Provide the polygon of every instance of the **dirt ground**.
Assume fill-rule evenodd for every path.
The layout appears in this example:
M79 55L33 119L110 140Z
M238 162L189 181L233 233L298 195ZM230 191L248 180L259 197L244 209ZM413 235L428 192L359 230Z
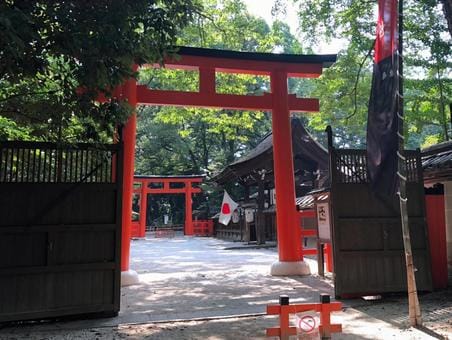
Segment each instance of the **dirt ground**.
M277 326L278 317L265 315L266 304L276 303L280 294L290 295L291 303L318 302L320 292L333 295L332 280L322 279L315 274L316 261L307 260L314 275L303 277L273 277L268 274L271 263L277 260L276 249L254 249L215 239L178 237L171 239L158 239L150 237L132 243L131 268L137 270L140 276L140 284L122 289L121 312L117 318L24 325L7 327L0 330L0 339L225 339L265 339L265 329ZM333 322L341 323L343 327L342 333L332 335L334 339L452 339L452 289L420 295L421 306L424 323L424 329L408 328L407 300L404 295L386 296L379 300L367 301L362 299L342 300L343 310L333 315Z

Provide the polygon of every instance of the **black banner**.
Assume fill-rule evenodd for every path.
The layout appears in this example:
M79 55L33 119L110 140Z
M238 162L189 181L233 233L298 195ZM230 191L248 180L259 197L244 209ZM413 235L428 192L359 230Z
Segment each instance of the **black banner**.
M398 163L397 155L398 145L398 119L397 115L398 105L398 80L397 69L399 64L397 60L398 39L397 24L397 0L378 0L378 16L376 34L373 75L371 92L368 111L367 138L368 172L373 190L386 195L393 195L398 189L397 167Z
M368 167L371 183L373 190L386 195L392 195L396 193L398 187L397 164L398 136L397 138L398 125L397 110L398 100L396 92L397 90L397 81L395 57L391 55L374 64L371 94L369 102L367 133L367 143Z

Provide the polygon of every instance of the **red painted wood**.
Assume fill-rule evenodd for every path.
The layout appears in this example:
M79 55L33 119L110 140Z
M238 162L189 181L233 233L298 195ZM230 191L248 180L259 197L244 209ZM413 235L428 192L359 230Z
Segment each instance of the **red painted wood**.
M298 218L296 214L290 121L289 115L291 111L319 111L319 103L317 99L301 98L287 94L287 77L318 77L322 72L323 63L288 63L276 61L270 61L235 59L183 55L180 59L165 60L165 66L170 68L200 70L200 93L150 90L144 86L137 86L134 80L128 81L125 86L125 97L134 108L138 103L156 105L166 105L208 107L253 110L271 110L273 117L272 122L276 195L278 202L277 216L278 230L278 248L280 261L297 261L302 260L301 230L298 226ZM134 114L125 125L124 132L124 152L125 156L122 246L122 269L127 270L129 266L131 215L133 184L134 151L136 127L136 118ZM215 90L215 72L239 73L271 76L272 93L261 96L247 96L224 94L217 94ZM186 216L191 215L191 204L186 204ZM168 190L168 182L164 182L164 190ZM190 203L192 194L196 189L190 189ZM189 221L188 227L190 233L193 229ZM153 67L157 65L147 65Z
M273 105L273 96L269 93L265 93L261 96L255 95L241 95L219 94L208 92L192 92L178 91L152 90L143 85L139 85L137 90L138 94L138 103L149 105L165 105L185 107L199 107L220 108L240 110L264 110L268 111L272 109ZM286 95L284 96L289 98L288 103L289 112L315 112L319 110L319 103L318 99L306 98L298 98L294 95Z
M192 214L192 192L191 183L188 184L190 185L186 185L185 200L185 224L184 229L185 235L192 236L194 235L193 225Z
M331 303L311 303L292 305L267 305L267 315L279 315L279 327L266 328L266 336L278 336L282 339L289 339L289 335L296 335L297 327L291 327L288 322L290 314L308 311L315 311L320 313L320 321L319 330L322 338L331 338L331 333L342 332L342 324L331 324L331 312L337 311L341 311L342 307L342 302L333 302Z
M313 209L309 210L304 210L298 211L300 218L316 218L316 211Z
M283 262L293 262L302 260L302 252L301 231L299 227L299 218L295 203L295 190L294 173L290 116L288 108L287 87L287 75L283 72L276 72L271 75L271 87L273 95L279 100L274 101L272 125L273 138L274 172L275 184L277 207L276 211L278 248L279 260Z
M303 248L302 253L303 256L312 255L316 255L318 251L317 250L316 248Z
M325 249L324 250L325 254L326 270L331 273L334 272L333 259L333 255L332 246L330 243L326 243L325 245Z
M155 105L166 105L186 107L203 107L218 108L252 110L270 110L272 106L272 95L267 93L261 96L253 96L222 94L216 94L192 92L178 91L152 90L141 84L138 88L138 98L140 104Z
M141 231L140 230L141 226L140 225L140 221L132 221L131 226L131 236L132 238L139 237Z
M194 232L192 216L192 195L196 193L200 193L203 191L199 188L193 188L191 183L201 183L203 178L142 178L136 177L133 182L138 182L142 184L140 189L135 189L134 193L140 193L141 197L140 204L140 222L138 228L133 224L131 237L145 237L145 233L147 209L147 194L185 194L185 224L184 229L185 235L194 235ZM185 183L184 188L170 188L170 183ZM159 183L163 184L163 188L159 188L153 189L148 187L150 183Z
M150 183L165 183L163 182L172 183L180 183L185 182L200 183L203 181L203 177L188 177L190 178L184 177L170 177L172 178L166 177L161 177L163 178L155 177L149 178L135 177L135 182L141 182L149 184Z
M165 59L165 68L173 69L196 70L200 67L212 68L216 70L216 72L233 73L261 75L269 75L273 72L280 71L287 73L289 77L298 77L307 78L318 77L322 72L322 64L294 63L287 63L271 61L248 60L223 58L214 58L184 55L177 59ZM146 65L153 67L160 67L159 63L152 65Z
M302 229L302 235L303 237L312 236L317 236L317 231L314 229Z
M140 210L138 237L144 238L145 236L146 223L147 213L147 194L146 189L144 185L142 185L141 188Z
M124 153L123 189L122 220L122 232L121 271L129 271L130 251L131 225L132 202L134 167L135 148L136 140L136 114L135 111L125 124L123 131ZM135 108L137 104L136 80L130 79L125 84L123 88L124 92L124 99L128 101L129 105Z
M170 189L172 188L166 189L148 189L150 188L146 189L146 193L151 194L185 194L186 190L184 188L178 189ZM197 188L193 188L192 191L192 193L201 193L202 191L201 189ZM136 190L133 192L140 192L140 190Z
M447 255L446 233L445 214L445 204L443 195L425 195L426 203L426 213L429 236L429 241L431 260L432 278L434 289L442 289L447 288L448 280Z
M292 304L287 306L289 313L297 313L307 311L311 311L321 312L322 307L322 303L305 303L301 304ZM272 315L281 314L281 305L272 304L267 306L267 314ZM337 301L327 304L323 304L328 306L324 308L324 311L328 310L331 311L340 311L342 307L342 303Z
M215 70L211 68L201 67L200 66L199 73L199 91L200 93L209 94L215 94L216 92L216 83L215 78L216 80Z
M204 236L208 237L213 235L213 220L195 220L197 221L193 221L193 225L194 235L197 236Z

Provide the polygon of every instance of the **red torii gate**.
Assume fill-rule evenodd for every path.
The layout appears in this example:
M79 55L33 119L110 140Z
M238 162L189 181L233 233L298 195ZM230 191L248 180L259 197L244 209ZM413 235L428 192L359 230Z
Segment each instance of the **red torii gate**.
M272 264L271 275L291 275L310 274L309 268L303 260L301 245L301 235L295 202L294 175L292 153L290 118L290 112L310 112L319 110L319 99L300 98L288 93L288 77L309 78L320 77L323 67L329 67L336 59L336 55L293 55L228 51L183 47L178 50L179 58L165 59L165 67L170 68L199 71L199 92L152 90L143 85L137 85L134 79L127 81L123 87L123 96L133 108L138 104L153 105L187 106L249 110L272 111L272 121L275 185L277 206L276 213L279 262ZM129 265L132 195L136 125L136 115L133 113L123 129L124 153L124 169L122 249L122 259L123 283L128 284ZM270 76L271 92L261 96L217 94L215 80L216 72L249 74ZM146 65L152 67L157 67L160 65Z
M147 194L185 194L185 218L184 231L185 235L192 236L194 233L192 215L192 194L201 193L201 189L192 185L201 182L205 176L201 175L162 176L154 176L134 175L134 184L141 183L140 187L133 190L134 193L140 195L140 219L136 222L132 222L131 228L131 237L145 237L145 233L147 210Z

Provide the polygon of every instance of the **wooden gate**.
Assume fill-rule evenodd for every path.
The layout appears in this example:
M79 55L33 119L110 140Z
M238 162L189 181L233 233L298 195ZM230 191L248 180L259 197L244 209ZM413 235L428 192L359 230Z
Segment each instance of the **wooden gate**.
M96 146L84 144L62 147L52 143L18 142L0 142L0 322L61 317L66 315L95 314L102 316L114 316L119 311L120 291L120 264L122 173L122 144Z
M388 198L378 198L370 190L367 169L366 150L335 149L330 146L330 165L333 244L335 276L335 296L362 295L377 293L406 291L406 278L405 259L403 247L398 197ZM420 151L406 151L408 180L407 184L409 221L417 284L419 290L432 290L429 248L427 230L425 219L425 205Z

